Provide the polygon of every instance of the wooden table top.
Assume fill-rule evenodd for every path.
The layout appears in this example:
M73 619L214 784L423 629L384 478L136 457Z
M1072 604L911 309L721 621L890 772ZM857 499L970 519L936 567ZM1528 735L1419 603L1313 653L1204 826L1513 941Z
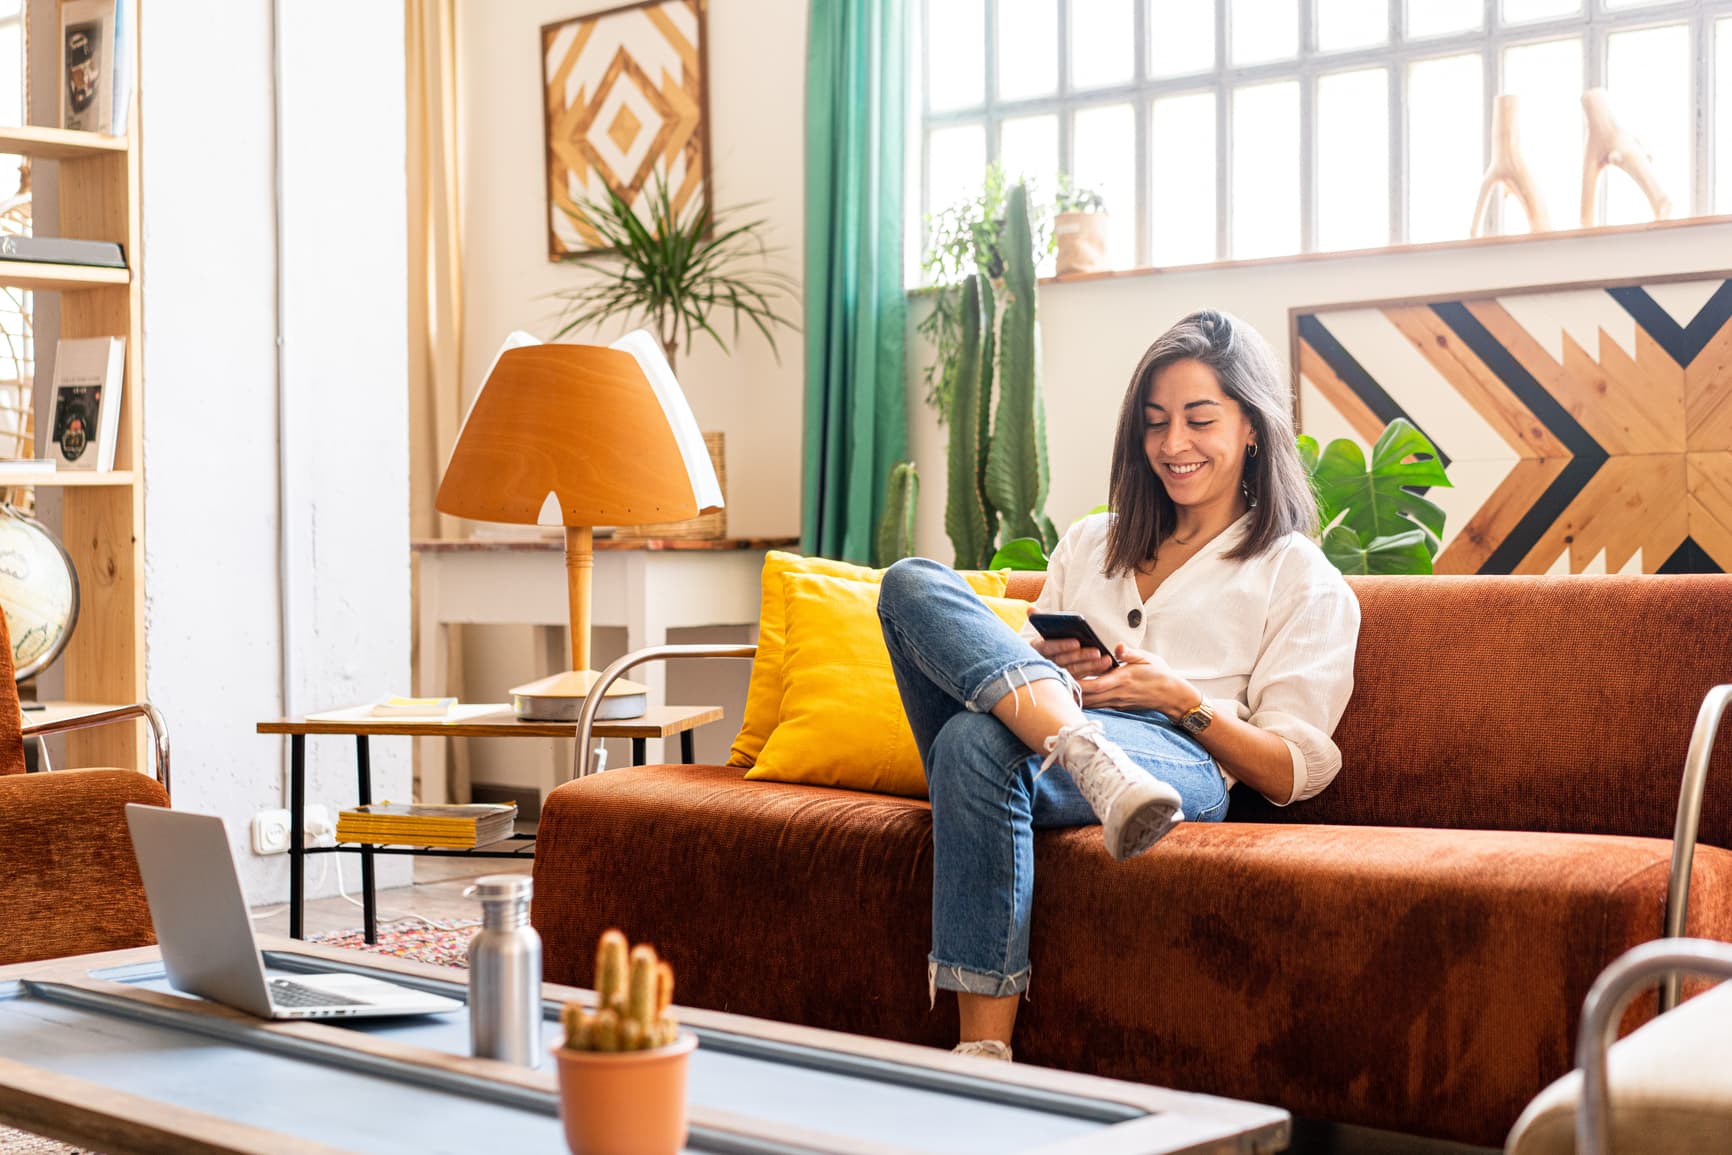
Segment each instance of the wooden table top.
M424 719L357 718L347 719L296 717L258 722L257 734L441 737L576 737L576 721L519 721L508 704L491 705L486 713L452 722ZM654 707L638 718L596 722L592 735L597 738L666 738L723 719L722 706L677 706ZM329 714L337 711L319 711L315 714Z
M710 552L797 549L801 542L797 537L696 539L639 539L598 537L593 540L593 551ZM564 552L563 540L558 538L534 539L473 539L424 539L411 541L412 552L422 553L549 552Z

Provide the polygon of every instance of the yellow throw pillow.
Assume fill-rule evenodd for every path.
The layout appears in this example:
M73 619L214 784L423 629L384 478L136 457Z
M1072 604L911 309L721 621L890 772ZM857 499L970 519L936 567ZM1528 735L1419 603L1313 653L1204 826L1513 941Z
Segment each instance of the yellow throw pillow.
M781 578L785 591L785 648L782 660L783 691L780 718L746 777L922 797L928 792L916 744L902 707L877 614L878 585L812 574L788 573ZM1030 603L1015 599L982 598L1014 634L1026 621Z
M815 574L877 585L885 571L825 558L811 558L781 551L768 552L762 571L759 634L740 731L733 744L727 765L744 768L752 767L779 718L783 694L782 670L785 630L783 575L790 573ZM977 594L995 597L1004 595L1009 571L974 571L961 574Z

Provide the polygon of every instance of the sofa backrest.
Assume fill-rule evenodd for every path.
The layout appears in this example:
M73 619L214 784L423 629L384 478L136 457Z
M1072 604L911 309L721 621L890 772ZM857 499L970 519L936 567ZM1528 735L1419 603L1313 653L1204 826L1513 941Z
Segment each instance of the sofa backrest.
M21 774L27 769L21 732L22 728L21 706L13 674L12 645L4 616L0 614L0 775Z
M1343 754L1343 768L1333 784L1315 799L1287 808L1272 807L1243 789L1235 791L1232 819L1315 823L1557 831L1671 837L1689 737L1703 696L1714 685L1732 682L1732 575L1530 577L1491 575L1352 578L1363 613L1353 695L1334 737ZM1732 718L1714 747L1699 836L1710 844L1732 848ZM1013 578L1008 593L1031 599L1040 582Z

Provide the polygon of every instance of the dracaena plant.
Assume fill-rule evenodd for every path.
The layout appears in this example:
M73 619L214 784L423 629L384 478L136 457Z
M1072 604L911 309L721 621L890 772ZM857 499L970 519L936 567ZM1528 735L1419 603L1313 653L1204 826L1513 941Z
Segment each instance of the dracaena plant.
M798 327L779 311L785 302L797 299L798 284L767 262L775 251L764 243L765 220L735 221L735 210L711 211L699 196L677 211L665 179L657 178L646 196L646 216L642 216L610 187L605 202L581 202L565 210L581 227L593 233L606 253L599 254L592 280L552 295L564 302L558 336L616 318L647 324L655 333L672 365L679 347L689 349L696 333L708 334L726 353L729 346L712 322L731 312L734 342L747 323L762 333L779 359L775 336L777 326Z
M1445 517L1443 509L1413 489L1452 486L1433 444L1409 422L1399 417L1384 429L1367 460L1357 443L1338 438L1320 450L1316 439L1300 435L1297 446L1317 497L1322 533L1320 543L1331 563L1345 574L1430 574L1439 548Z

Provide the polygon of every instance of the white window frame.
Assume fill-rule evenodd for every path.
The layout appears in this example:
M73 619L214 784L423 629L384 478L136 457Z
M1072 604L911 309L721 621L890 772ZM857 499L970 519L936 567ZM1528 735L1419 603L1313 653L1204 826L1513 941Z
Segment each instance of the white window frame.
M1554 19L1513 24L1502 21L1500 0L1485 0L1481 29L1408 41L1405 34L1407 0L1388 0L1388 42L1371 48L1326 52L1317 51L1316 0L1299 0L1299 55L1289 60L1239 67L1228 64L1230 0L1214 0L1215 68L1183 77L1148 77L1150 19L1162 0L1133 0L1134 78L1129 84L1075 91L1070 73L1070 0L1056 0L1057 93L1037 98L1002 102L997 97L997 0L984 0L984 102L971 107L934 112L930 106L930 70L935 54L922 42L917 47L919 94L918 172L920 237L923 252L930 214L947 206L933 205L928 177L931 136L935 130L970 124L984 124L988 164L998 158L1001 125L1006 119L1056 113L1060 172L1072 171L1074 114L1095 106L1130 103L1135 122L1135 268L1150 266L1153 236L1148 204L1152 177L1149 134L1151 102L1162 96L1213 92L1216 110L1216 261L1232 259L1232 92L1240 86L1286 80L1300 81L1300 253L1317 252L1316 91L1320 76L1382 65L1388 69L1389 245L1406 244L1408 194L1405 102L1408 65L1431 58L1480 53L1483 81L1482 165L1489 162L1492 114L1506 48L1574 36L1582 38L1584 86L1605 85L1607 38L1611 33L1688 23L1694 44L1694 180L1691 189L1674 191L1678 217L1712 215L1715 130L1715 21L1732 15L1732 0L1679 0L1627 8L1609 8L1606 0L1584 0L1582 13ZM924 42L931 0L921 0L917 36ZM1499 204L1494 203L1487 232L1497 233ZM1601 196L1598 210L1603 223L1607 198Z

